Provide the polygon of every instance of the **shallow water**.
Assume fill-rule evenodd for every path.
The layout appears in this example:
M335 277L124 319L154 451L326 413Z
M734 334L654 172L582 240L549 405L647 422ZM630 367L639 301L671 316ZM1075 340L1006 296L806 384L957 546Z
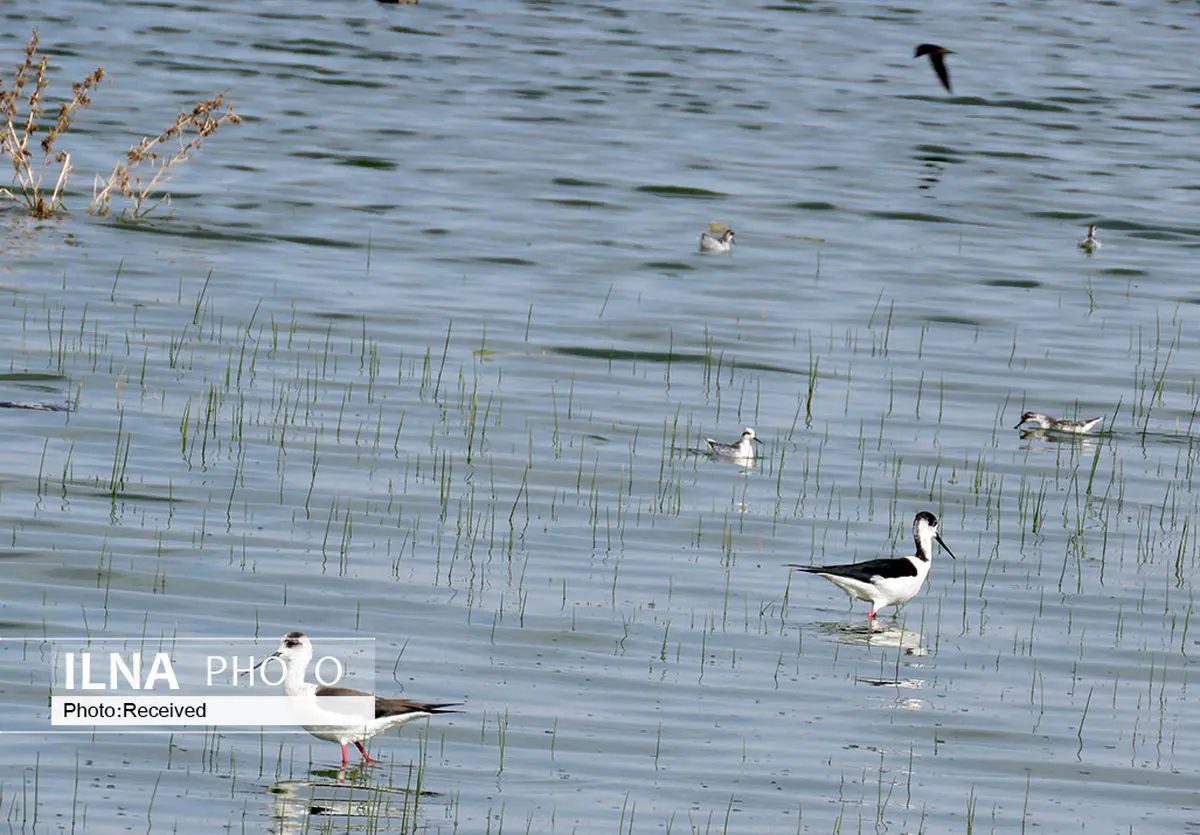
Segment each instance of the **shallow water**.
M1188 280L1200 233L1195 211L1193 7L1110 4L1046 11L991 4L914 9L872 6L500 3L469 10L452 4L51 4L1 11L0 66L10 73L33 26L54 58L54 91L102 63L110 77L64 140L74 160L68 216L44 223L0 213L3 400L72 405L70 413L2 409L0 513L7 535L0 641L0 794L10 830L634 831L1189 831L1198 827L1194 781L1199 710L1189 697L1197 552L1196 295ZM465 701L464 714L409 726L370 745L386 762L339 784L337 747L302 734L50 734L43 635L260 635L268 651L291 628L319 636L376 636L379 689L417 699ZM134 223L85 215L89 180L177 111L224 89L246 122L222 129L174 176L170 216ZM834 586L785 567L906 552L914 512L933 510L957 559L938 553L925 591L875 633ZM1099 436L1075 441L1010 428L1026 409L1106 420ZM761 464L748 470L697 456L706 435L732 441L747 424L765 441ZM699 255L695 237L713 219L738 230L733 257ZM945 95L914 44L947 44L955 95ZM1074 243L1094 221L1104 246L1089 258Z

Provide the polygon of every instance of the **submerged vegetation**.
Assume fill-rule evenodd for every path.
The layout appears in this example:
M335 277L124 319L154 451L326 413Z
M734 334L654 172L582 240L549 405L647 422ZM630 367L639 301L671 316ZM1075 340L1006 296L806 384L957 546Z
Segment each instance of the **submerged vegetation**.
M39 142L36 135L44 129L49 81L47 56L39 52L40 37L35 29L10 83L0 76L0 114L4 121L0 142L0 152L11 159L14 170L13 188L0 188L0 195L23 205L32 217L43 219L67 210L62 197L72 168L70 154L57 148L58 139L68 131L75 113L91 103L91 95L106 75L102 66L72 86L72 98L60 104L56 119ZM168 181L170 168L189 159L200 147L202 140L224 125L241 121L222 93L179 114L174 124L152 138L146 137L129 149L126 159L118 162L107 178L96 176L89 212L107 215L114 192L132 201L133 206L125 212L132 217L143 217L170 196L158 190ZM151 172L143 179L138 167L148 163ZM171 154L163 146L173 142L179 145ZM54 186L47 191L48 176L53 176Z

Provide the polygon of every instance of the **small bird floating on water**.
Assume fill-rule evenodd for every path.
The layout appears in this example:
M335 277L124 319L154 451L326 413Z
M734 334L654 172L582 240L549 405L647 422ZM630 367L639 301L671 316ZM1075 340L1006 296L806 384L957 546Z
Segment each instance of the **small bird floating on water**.
M257 669L271 659L281 659L286 669L283 685L285 695L296 701L303 716L314 724L304 724L305 730L319 739L341 744L343 771L348 765L347 744L353 741L367 763L378 761L369 756L362 743L383 731L423 717L458 712L451 709L458 703L423 703L403 699L374 696L374 718L364 718L332 709L331 703L334 697L372 698L371 694L348 688L321 686L305 681L306 670L313 656L313 646L309 638L302 632L289 632L282 639L278 649L253 668Z
M937 542L954 559L954 554L941 538L937 519L931 512L921 511L916 514L913 525L913 535L916 553L910 556L878 559L855 563L823 566L806 566L792 563L791 568L825 577L852 597L870 602L871 608L868 614L868 622L872 622L880 610L887 606L899 606L909 601L920 591L930 571L933 542Z
M1083 420L1059 419L1042 413L1032 412L1025 412L1018 423L1014 428L1019 428L1028 422L1036 423L1040 429L1071 434L1085 434L1089 432L1102 421L1104 417L1099 417Z
M755 456L753 443L762 443L756 436L753 428L747 427L743 431L740 441L735 443L723 443L710 438L704 439L709 447L709 454L715 458L743 462L752 462Z
M734 231L723 223L712 222L706 231L701 233L699 240L699 249L703 252L726 253L732 252L734 241Z
M1077 242L1078 247L1084 250L1089 254L1101 247L1101 242L1095 236L1097 228L1097 224L1089 224L1086 236Z
M935 44L919 44L914 51L914 58L927 55L936 74L947 92L952 93L950 78L944 59L945 55L954 54L953 51Z
M0 401L0 408L11 409L19 409L41 411L71 411L69 405L63 405L41 402Z

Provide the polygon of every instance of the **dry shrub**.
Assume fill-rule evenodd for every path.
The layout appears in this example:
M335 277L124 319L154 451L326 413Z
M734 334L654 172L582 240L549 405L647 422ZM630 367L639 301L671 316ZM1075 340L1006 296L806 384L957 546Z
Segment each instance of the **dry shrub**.
M11 158L15 174L15 189L0 188L0 195L23 204L32 216L45 219L63 208L62 195L71 167L69 153L55 149L56 142L69 128L71 119L77 110L90 104L90 94L104 77L104 69L99 67L82 81L74 83L72 100L61 103L57 118L40 142L36 142L36 135L42 128L42 117L46 106L45 95L49 80L47 75L48 57L37 52L40 41L35 29L26 46L24 59L15 72L11 89L0 76L0 116L4 123L0 143L0 153ZM56 165L58 171L53 190L47 195L41 187L46 176ZM30 146L40 145L40 157Z
M169 180L171 167L188 160L200 147L203 139L211 135L223 125L229 123L239 124L241 119L225 101L223 92L215 98L199 103L189 112L180 113L174 124L155 137L147 137L130 149L125 160L118 162L107 179L97 175L93 189L93 199L87 211L103 215L108 213L112 194L116 192L133 201L133 208L127 211L132 217L140 217L149 213L164 199L169 199L169 194L156 200L156 191ZM145 180L138 168L144 164L149 166ZM166 145L174 145L174 151L168 155Z
M48 57L38 52L39 36L35 29L9 86L0 75L0 117L3 121L3 132L0 136L0 154L11 158L15 174L13 188L0 188L0 195L24 205L32 217L45 218L65 209L62 198L71 168L69 153L56 149L56 142L68 129L75 112L91 103L91 94L106 74L101 66L82 81L74 83L72 100L61 103L57 118L39 143L36 136L42 129L48 83ZM114 193L134 201L132 208L125 211L132 217L143 217L169 196L160 189L169 180L172 168L188 159L200 148L202 141L223 125L242 121L222 94L180 114L174 124L155 137L148 137L132 147L107 178L96 177L89 212L107 215ZM48 194L43 188L43 181L57 169L54 187ZM140 167L148 169L144 179ZM40 144L40 156L35 152Z

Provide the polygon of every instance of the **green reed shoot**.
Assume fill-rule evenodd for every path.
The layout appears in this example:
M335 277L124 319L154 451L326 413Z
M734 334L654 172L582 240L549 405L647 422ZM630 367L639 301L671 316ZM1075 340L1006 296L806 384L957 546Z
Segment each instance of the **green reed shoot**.
M504 768L504 758L508 732L509 718L509 713L507 708L502 718L497 715L497 723L499 762L497 776L502 775Z
M630 808L630 793L626 792L623 800L618 830L619 835L625 835L625 819L628 812L629 818L629 832L632 833L633 819L633 815L637 804Z

